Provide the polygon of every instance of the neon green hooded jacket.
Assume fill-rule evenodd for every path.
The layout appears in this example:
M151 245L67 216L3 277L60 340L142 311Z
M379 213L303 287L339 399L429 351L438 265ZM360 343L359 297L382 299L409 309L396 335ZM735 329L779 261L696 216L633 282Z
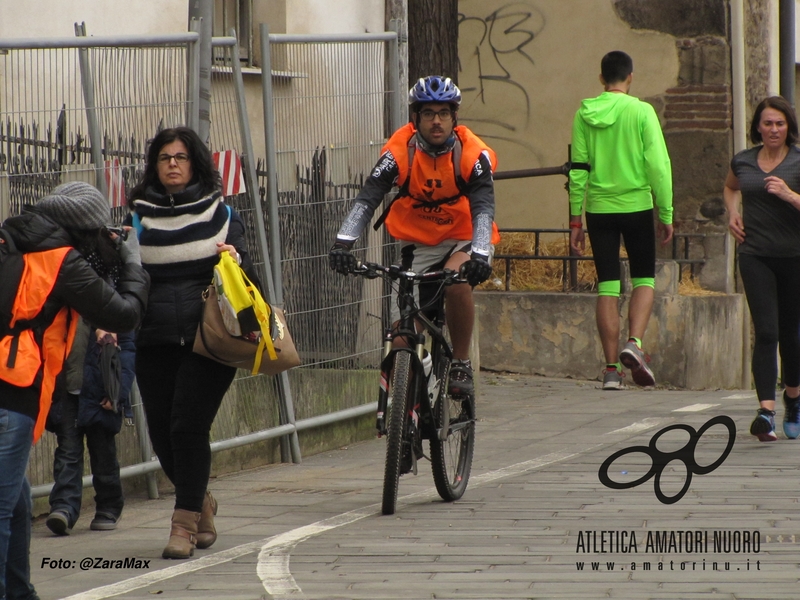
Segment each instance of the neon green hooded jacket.
M672 224L672 185L671 164L658 117L651 105L627 94L604 92L598 97L584 100L574 119L572 139L571 158L573 162L587 162L592 167L590 171L575 169L570 171L569 194L571 216L581 216L585 197L587 213L631 213L653 208L653 196L658 210L658 219L665 224Z

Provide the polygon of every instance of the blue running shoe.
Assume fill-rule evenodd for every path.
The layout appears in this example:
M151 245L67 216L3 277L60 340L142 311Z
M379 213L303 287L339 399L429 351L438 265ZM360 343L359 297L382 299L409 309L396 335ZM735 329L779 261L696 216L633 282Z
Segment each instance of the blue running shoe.
M757 415L752 423L750 429L750 433L758 438L761 442L769 442L777 440L777 436L775 432L775 421L774 419L775 411L761 408L757 410Z
M784 390L783 399L785 410L783 425L783 429L787 438L792 439L796 439L800 434L800 397L796 398L789 398Z

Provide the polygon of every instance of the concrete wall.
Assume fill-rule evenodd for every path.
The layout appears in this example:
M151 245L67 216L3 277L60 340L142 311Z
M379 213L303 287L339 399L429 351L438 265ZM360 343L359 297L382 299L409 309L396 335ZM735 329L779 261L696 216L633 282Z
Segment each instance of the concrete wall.
M476 296L479 331L480 364L483 369L586 379L598 379L605 365L595 321L596 294L577 294L522 292L478 292ZM671 261L659 261L656 279L656 299L643 344L652 361L650 365L655 374L658 385L695 389L738 388L742 382L743 327L745 300L741 294L697 296L677 295L677 265ZM622 339L626 337L629 285L624 285L620 305Z

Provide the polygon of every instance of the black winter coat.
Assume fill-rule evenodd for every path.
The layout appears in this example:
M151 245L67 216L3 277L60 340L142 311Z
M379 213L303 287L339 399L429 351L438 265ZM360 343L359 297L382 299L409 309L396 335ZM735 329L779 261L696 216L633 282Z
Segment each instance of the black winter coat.
M41 314L50 320L65 306L73 308L88 321L105 330L114 332L135 330L147 306L149 276L140 265L125 263L121 268L117 290L100 277L79 252L73 249L67 253L53 287L45 303ZM66 230L47 217L32 209L10 218L3 223L3 228L9 232L19 250L24 253L48 250L73 245L73 240ZM40 377L30 388L20 388L0 381L0 407L36 417L39 411L39 398L41 387Z

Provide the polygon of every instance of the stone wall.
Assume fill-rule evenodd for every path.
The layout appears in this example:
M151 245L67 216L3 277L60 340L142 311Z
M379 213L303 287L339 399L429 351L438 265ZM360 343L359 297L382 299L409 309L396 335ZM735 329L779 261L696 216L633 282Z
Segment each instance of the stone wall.
M577 294L522 292L480 292L476 293L481 369L584 379L598 379L604 367L604 359L595 321L596 294ZM742 381L744 298L740 294L696 296L682 296L677 293L677 265L671 261L659 261L656 279L656 300L643 344L652 361L650 365L655 374L658 385L695 389L738 388ZM620 305L622 340L626 335L629 285L624 284Z

